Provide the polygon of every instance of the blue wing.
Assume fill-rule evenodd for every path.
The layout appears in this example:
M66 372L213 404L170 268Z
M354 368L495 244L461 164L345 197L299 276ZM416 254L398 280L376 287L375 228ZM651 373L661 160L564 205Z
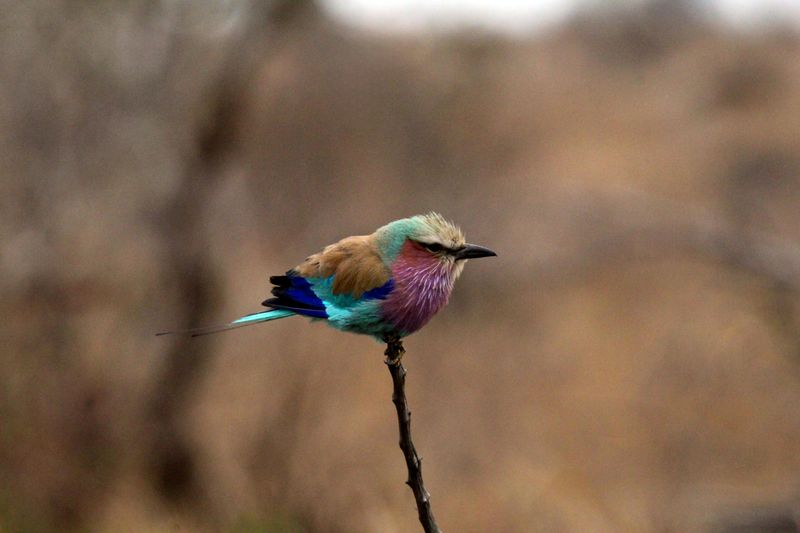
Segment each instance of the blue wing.
M290 310L300 315L323 319L328 318L324 303L314 292L309 281L289 270L285 276L270 276L270 281L274 286L271 291L274 297L263 301L262 305L276 309Z
M270 281L274 286L271 291L274 297L264 301L262 305L276 309L282 309L289 310L301 315L317 318L327 319L329 316L327 312L325 303L314 290L312 283L318 284L323 278L314 278L310 281L291 270L285 276L271 276ZM385 299L394 287L394 283L392 278L383 285L364 292L358 301ZM332 282L332 277L328 281L327 286Z

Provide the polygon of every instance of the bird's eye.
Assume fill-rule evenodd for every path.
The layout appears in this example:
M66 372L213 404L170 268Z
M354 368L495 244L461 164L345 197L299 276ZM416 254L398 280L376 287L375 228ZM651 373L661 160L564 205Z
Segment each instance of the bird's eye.
M428 250L432 252L437 252L441 251L443 248L442 244L437 243L433 242L435 243L422 243L424 247Z

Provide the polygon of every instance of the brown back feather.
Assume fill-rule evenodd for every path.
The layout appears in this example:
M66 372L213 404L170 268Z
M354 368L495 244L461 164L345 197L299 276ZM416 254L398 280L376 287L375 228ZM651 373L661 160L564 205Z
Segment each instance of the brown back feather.
M303 277L325 277L334 276L332 290L334 294L349 294L357 298L367 291L384 285L391 278L391 271L383 262L370 236L352 236L328 246L321 251L309 257L294 269Z

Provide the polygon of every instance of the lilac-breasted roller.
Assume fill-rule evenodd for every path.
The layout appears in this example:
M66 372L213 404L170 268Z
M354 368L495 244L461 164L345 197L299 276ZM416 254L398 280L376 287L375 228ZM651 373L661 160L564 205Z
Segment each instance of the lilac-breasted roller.
M371 235L347 237L311 256L284 275L270 277L273 296L262 303L268 310L247 315L224 325L187 331L195 336L213 333L297 315L323 320L336 329L373 336L379 340L404 337L420 329L447 303L455 281L460 275L467 259L497 255L492 251L479 245L467 244L460 229L435 212L394 221L380 228Z

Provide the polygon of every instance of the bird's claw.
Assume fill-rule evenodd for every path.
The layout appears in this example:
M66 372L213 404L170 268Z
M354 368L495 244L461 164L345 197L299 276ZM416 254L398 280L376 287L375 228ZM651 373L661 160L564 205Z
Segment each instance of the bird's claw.
M391 354L389 349L386 353L385 363L391 366L395 366L399 365L404 354L405 350L401 348L399 351L393 352Z
M399 365L405 352L402 342L398 336L388 336L383 339L387 343L385 363L391 366L395 366Z

